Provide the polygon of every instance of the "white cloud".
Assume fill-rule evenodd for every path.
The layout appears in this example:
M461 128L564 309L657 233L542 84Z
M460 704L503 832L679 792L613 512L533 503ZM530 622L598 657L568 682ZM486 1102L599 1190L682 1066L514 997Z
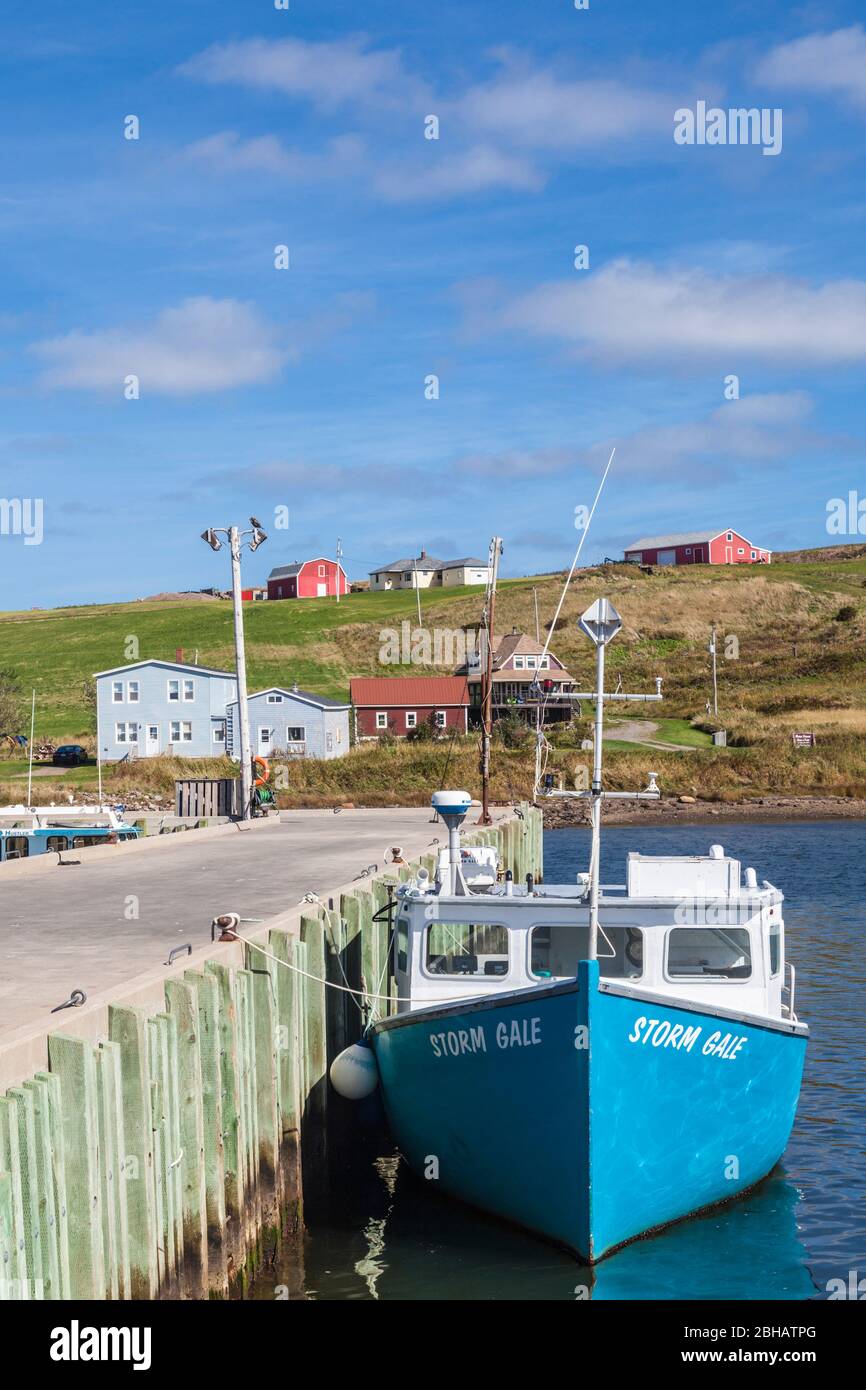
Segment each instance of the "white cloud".
M826 33L814 33L778 46L770 51L755 69L757 79L771 86L809 92L840 95L860 106L866 106L866 32L860 23Z
M181 66L179 71L185 75L216 84L230 83L308 100L328 109L360 101L391 102L421 98L422 88L405 70L398 50L370 49L368 38L362 35L328 42L313 42L292 38L276 41L254 39L213 45Z
M365 154L363 142L356 136L346 135L333 139L319 152L314 153L286 147L277 136L267 135L244 139L234 130L219 132L188 145L179 156L182 160L204 165L218 173L267 173L287 178L325 178L341 176L361 164Z
M544 185L544 178L524 159L501 152L483 144L453 154L447 149L432 151L425 147L414 163L380 167L374 178L374 185L381 194L392 201L411 201L432 200L505 188L524 191L536 191Z
M198 296L161 312L151 323L140 327L117 328L86 332L78 331L33 345L33 351L46 363L43 378L45 385L72 388L121 390L126 375L138 375L143 396L149 392L171 395L211 392L272 380L290 355L276 344L274 331L253 306L233 299L218 300Z
M496 319L507 326L565 342L581 353L610 361L652 361L660 357L686 366L694 360L724 361L733 373L746 358L797 365L823 366L856 362L866 358L866 281L838 279L817 287L785 276L714 276L695 268L661 268L624 259L610 263L597 271L576 273L574 279L541 285L500 310Z
M507 67L489 82L470 87L455 104L457 115L468 127L487 136L501 138L518 147L552 151L571 150L576 151L661 132L670 135L677 100L662 93L614 79L592 80L564 80L549 71Z
M617 442L617 467L622 472L644 471L659 474L682 474L684 469L694 483L703 472L706 481L714 481L722 472L730 476L736 465L778 462L792 453L815 447L817 441L807 428L812 409L811 399L804 392L754 395L725 403L700 419L644 427ZM598 459L610 452L606 441L595 450Z

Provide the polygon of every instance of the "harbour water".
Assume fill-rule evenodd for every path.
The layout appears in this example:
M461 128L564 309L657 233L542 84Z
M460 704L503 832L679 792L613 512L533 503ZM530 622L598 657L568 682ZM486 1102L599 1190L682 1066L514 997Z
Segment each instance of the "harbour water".
M301 1259L261 1274L252 1293L255 1298L440 1300L674 1298L787 1299L825 1298L843 1282L866 1275L866 1026L866 822L609 827L603 838L602 881L624 882L626 853L702 854L715 841L784 891L787 952L797 971L796 1010L811 1029L802 1094L791 1142L778 1170L748 1197L625 1248L590 1271L556 1248L440 1196L406 1170L383 1132L377 1102L357 1108L333 1174L330 1197L308 1210L309 1231ZM583 828L545 833L545 877L550 881L569 881L586 864L590 838Z

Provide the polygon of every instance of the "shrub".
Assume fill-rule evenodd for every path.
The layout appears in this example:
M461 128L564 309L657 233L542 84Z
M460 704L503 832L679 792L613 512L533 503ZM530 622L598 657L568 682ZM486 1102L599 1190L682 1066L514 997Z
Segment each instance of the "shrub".
M850 622L857 616L857 609L852 605L844 605L836 612L834 620L838 622Z

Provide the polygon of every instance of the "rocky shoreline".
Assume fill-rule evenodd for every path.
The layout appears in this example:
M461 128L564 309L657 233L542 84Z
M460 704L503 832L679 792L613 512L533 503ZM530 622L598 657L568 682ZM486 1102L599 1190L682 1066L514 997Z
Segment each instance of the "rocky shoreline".
M840 797L768 796L733 802L704 801L692 797L664 798L657 802L633 801L606 801L603 821L607 824L635 824L660 825L673 823L702 824L716 822L857 819L866 820L866 800ZM553 829L589 823L589 807L586 801L552 799L538 802L542 810L545 829Z

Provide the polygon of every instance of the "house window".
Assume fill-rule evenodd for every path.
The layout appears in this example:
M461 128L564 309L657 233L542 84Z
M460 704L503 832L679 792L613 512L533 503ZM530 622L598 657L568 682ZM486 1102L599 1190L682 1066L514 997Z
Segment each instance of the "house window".
M167 683L167 697L169 702L179 702L180 698L180 685L178 680L169 680Z
M283 588L281 585L277 587L277 594L278 598L283 598Z
M326 568L325 564L318 564L318 576L323 578L326 574Z
M415 728L417 725L417 714L413 711L407 711L405 717L407 728Z
M288 726L286 732L287 743L303 743L306 739L306 731L305 726Z
M745 548L743 547L738 547L738 554L744 554L745 552Z
M750 555L751 560L755 560L757 558L757 554L755 550L751 550Z
M272 704L277 704L283 702L283 696L278 694L269 694L267 697L267 703Z
M745 928L709 928L687 927L673 929L669 932L667 952L667 975L668 979L697 978L707 981L748 979L751 975L751 957L749 931Z
M691 555L692 551L691 547L686 547L685 550L685 554L687 555Z
M139 703L139 682L136 680L128 682L127 691L127 701L130 703Z
M515 656L513 665L515 670L520 670L524 669L524 656Z
M115 703L123 703L123 681L114 681L112 684L112 701Z
M134 722L120 722L116 724L116 742L119 744L138 744L138 725Z
M729 531L726 535L726 539L728 543L733 541L733 533Z
M172 743L185 742L192 742L192 726L190 722L186 721L172 721L170 727Z
M387 712L376 712L376 726L377 730L383 730L387 729L388 723L388 719Z
M332 732L328 731L326 734L326 751L333 751L334 741Z
M446 727L447 719L447 712L444 710L437 710L435 713L435 726L441 729Z
M537 669L537 658L533 656L526 656L526 669Z
M221 744L225 742L226 736L226 726L224 721L214 723L213 730L213 742L216 744Z
M184 702L192 702L195 698L195 682L191 679L185 679L183 682L183 698Z
M539 657L538 661L539 669L549 669L550 665L550 659L549 655Z

